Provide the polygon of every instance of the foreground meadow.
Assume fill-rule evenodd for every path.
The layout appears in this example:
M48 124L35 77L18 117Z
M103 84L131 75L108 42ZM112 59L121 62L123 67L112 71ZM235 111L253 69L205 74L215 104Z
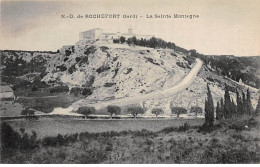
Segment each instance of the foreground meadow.
M260 163L259 117L254 118L246 117L242 117L218 122L210 129L204 129L199 126L183 122L179 124L170 124L166 122L169 120L154 121L142 120L138 127L143 124L150 124L155 127L159 127L160 123L165 123L168 127L161 126L162 129L152 131L148 128L142 127L143 130L136 129L132 130L130 124L134 125L136 123L124 121L120 123L116 120L105 124L112 126L109 128L125 125L129 130L117 129L115 131L99 132L97 126L103 122L98 121L90 122L84 121L87 132L72 131L77 129L76 123L72 124L66 120L71 126L75 125L71 130L69 134L63 135L62 134L54 135L56 133L54 129L58 127L53 120L54 128L49 128L48 131L54 130L54 134L50 136L46 132L44 138L42 132L40 132L40 128L36 128L37 131L31 133L32 127L25 126L18 130L18 125L13 122L5 122L1 124L1 163ZM87 130L87 124L93 128L94 126L97 132L92 132ZM83 121L78 121L81 126Z

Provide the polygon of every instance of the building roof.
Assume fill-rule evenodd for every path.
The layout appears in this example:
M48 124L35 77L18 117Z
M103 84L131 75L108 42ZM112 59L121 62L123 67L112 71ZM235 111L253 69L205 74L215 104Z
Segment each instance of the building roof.
M10 86L0 86L0 93L10 92L14 92L13 91Z
M95 28L93 29L88 30L86 31L80 33L82 33L95 30L103 30L100 28Z

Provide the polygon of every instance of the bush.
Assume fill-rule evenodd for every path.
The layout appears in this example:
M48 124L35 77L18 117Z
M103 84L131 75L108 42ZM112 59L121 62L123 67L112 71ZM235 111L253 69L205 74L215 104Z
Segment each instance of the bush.
M82 95L87 96L91 95L93 92L91 88L83 88Z
M68 72L71 74L76 71L76 69L75 65L71 65L73 66L69 67Z
M71 55L71 51L69 50L65 50L65 54L66 56L70 56Z
M109 48L105 46L101 46L100 49L104 52L106 52Z
M96 50L95 46L90 46L89 49L88 47L84 53L86 55L93 54Z
M70 91L70 94L74 94L72 95L77 96L81 95L82 89L83 88L77 87L72 87Z
M186 68L186 67L182 62L178 62L175 64L182 68Z
M184 131L189 130L190 126L188 122L186 122L178 128L178 131L181 132L186 132Z
M187 110L185 108L181 107L172 107L171 110L172 114L177 114L177 116L178 118L180 114L186 114L187 112Z
M34 116L35 115L35 111L31 109L25 108L27 109L23 109L21 112L21 115L30 116Z
M108 66L103 66L99 67L96 71L96 72L101 73L105 71L110 69L110 67Z
M117 83L106 83L105 82L104 87L110 87L116 84Z
M50 93L57 93L68 92L69 91L69 87L65 85L64 86L62 85L60 86L56 86L52 88L50 88Z

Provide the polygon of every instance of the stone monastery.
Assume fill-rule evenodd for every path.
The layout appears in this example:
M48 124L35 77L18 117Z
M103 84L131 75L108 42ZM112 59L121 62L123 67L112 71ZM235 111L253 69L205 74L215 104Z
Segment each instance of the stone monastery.
M99 28L93 29L87 31L81 32L79 35L80 40L89 40L102 39L106 40L105 39L109 40L118 39L122 36L126 38L127 39L135 36L137 39L141 39L141 38L145 39L149 39L154 36L152 35L141 35L135 34L133 33L133 29L131 28L128 29L128 33L123 33L119 32L115 33L104 33L103 30L104 29Z

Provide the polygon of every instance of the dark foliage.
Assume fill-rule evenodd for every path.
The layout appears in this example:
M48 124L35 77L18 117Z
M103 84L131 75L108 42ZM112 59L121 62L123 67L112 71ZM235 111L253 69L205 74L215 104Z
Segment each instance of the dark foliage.
M106 83L105 82L104 87L111 87L117 84L115 83Z
M113 105L109 105L108 107L107 105L107 112L110 113L111 117L114 115L119 115L121 112L121 108L118 106Z
M94 107L90 107L85 106L81 107L80 107L77 112L86 116L86 117L91 114L94 114L96 111Z
M151 113L155 115L156 115L156 117L161 114L165 112L161 109L159 108L155 108L151 110L153 111Z
M127 112L130 113L135 117L139 114L144 114L145 112L143 108L139 107L129 107L128 109L127 107Z
M96 47L95 46L92 46L88 47L84 53L86 55L92 54L96 51Z
M110 69L110 67L105 65L104 65L100 67L96 70L96 72L101 73Z
M57 86L50 88L50 93L57 93L68 92L69 91L69 87L65 85L59 85L61 86Z
M107 52L107 51L109 48L105 46L101 46L100 48L103 52Z
M76 69L75 65L71 65L73 66L69 67L68 72L71 74L76 71Z
M212 96L208 83L207 85L207 99L205 101L205 126L210 127L212 127L214 124L214 105Z
M171 110L172 114L177 114L177 116L178 118L180 114L186 114L187 112L187 110L185 108L181 107L171 107Z
M191 106L190 111L191 113L195 113L196 117L198 114L198 113L202 113L203 111L201 107L197 106Z
M57 66L55 67L61 71L66 71L67 69L67 67L63 64L59 66Z
M155 65L161 65L159 63L155 62L152 58L146 57L144 57L147 61Z
M66 56L70 56L71 55L71 51L69 50L65 50L65 54Z

